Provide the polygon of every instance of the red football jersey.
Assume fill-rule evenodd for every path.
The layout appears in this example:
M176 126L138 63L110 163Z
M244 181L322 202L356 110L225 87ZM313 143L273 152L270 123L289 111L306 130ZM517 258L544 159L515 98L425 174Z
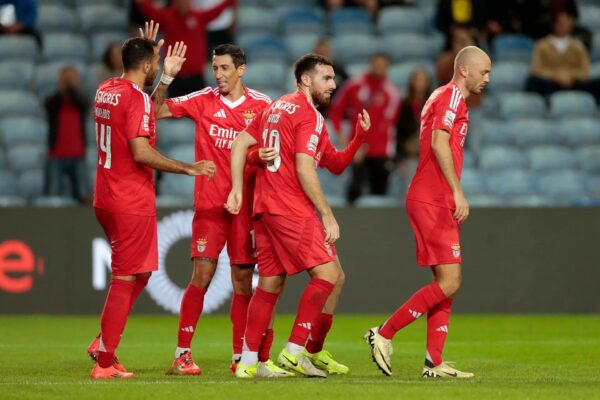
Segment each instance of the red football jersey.
M433 130L444 130L451 135L450 144L455 170L459 180L461 175L463 160L463 148L467 133L468 125L468 112L464 97L455 83L451 82L435 90L424 105L421 116L419 159L417 170L408 190L407 199L423 202L438 206L454 209L455 207L452 191L441 170L431 146Z
M102 83L96 92L94 108L96 134L98 146L97 169L94 196L94 206L110 212L144 216L156 215L155 198L154 175L152 168L135 162L129 148L129 140L138 137L147 137L151 146L155 147L155 121L153 104L149 96L139 87L129 80L115 77Z
M315 158L315 166L318 162L317 154L322 154L324 144L323 135L327 135L323 117L309 101L305 94L301 92L285 95L271 105L245 130L256 139L261 147L275 147L279 152L279 156L272 164L260 169L257 173L254 197L254 214L263 213L306 217L315 216L315 207L303 191L296 173L295 153L302 153L307 154Z
M217 171L213 179L209 180L205 175L197 176L195 180L194 197L194 206L196 210L205 210L225 212L223 207L231 190L230 156L232 143L235 137L249 125L256 115L260 114L271 102L270 97L251 89L245 88L243 96L234 103L222 96L218 88L208 88L180 97L167 100L168 106L174 118L188 117L195 122L195 154L196 160L210 160L215 163Z

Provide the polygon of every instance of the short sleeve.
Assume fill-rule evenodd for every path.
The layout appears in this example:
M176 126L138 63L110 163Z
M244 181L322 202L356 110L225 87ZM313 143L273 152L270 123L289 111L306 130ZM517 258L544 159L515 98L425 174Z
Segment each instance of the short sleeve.
M152 110L150 97L146 93L138 92L133 92L130 101L126 120L127 125L125 128L127 139L132 139L138 137L151 137L151 131L152 125L151 121L152 115Z
M261 112L256 115L255 116L251 122L244 130L248 133L259 143L261 142L260 134L260 130L261 122L265 113L267 113L268 107Z
M187 117L194 120L194 116L199 115L198 110L202 109L202 99L207 96L200 95L194 96L194 93L191 94L173 98L167 99L166 103L171 113L174 118L178 118Z
M295 153L303 153L311 156L316 157L322 133L324 132L324 118L317 110L308 110L300 121L296 127Z
M435 101L433 105L434 109L434 116L432 130L443 130L452 133L460 105L463 98L462 94L456 86L452 86L443 92Z

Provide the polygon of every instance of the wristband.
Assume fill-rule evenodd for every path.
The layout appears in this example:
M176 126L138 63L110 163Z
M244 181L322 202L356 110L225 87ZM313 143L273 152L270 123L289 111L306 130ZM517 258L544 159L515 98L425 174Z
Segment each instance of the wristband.
M160 82L166 85L170 85L174 79L174 77L164 74L164 72L163 72L160 79Z

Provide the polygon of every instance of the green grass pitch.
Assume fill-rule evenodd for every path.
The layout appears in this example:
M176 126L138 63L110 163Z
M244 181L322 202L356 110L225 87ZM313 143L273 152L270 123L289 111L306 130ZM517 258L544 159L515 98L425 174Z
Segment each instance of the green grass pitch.
M230 324L227 316L210 316L201 319L194 342L194 357L204 371L200 377L165 376L173 357L177 319L171 316L135 316L130 319L118 352L120 360L138 376L132 380L94 382L87 377L93 365L86 357L86 346L98 329L98 317L29 316L25 317L0 316L0 399L200 399L277 399L335 399L339 400L362 399L600 399L600 316L489 316L459 315L452 318L445 354L445 359L457 361L457 368L475 372L476 378L468 381L426 380L419 377L424 356L425 322L422 318L399 333L394 340L393 377L384 377L371 360L368 348L361 338L366 329L381 322L384 316L337 316L326 346L338 359L352 368L348 376L332 376L326 379L293 378L284 380L236 380L228 370L230 355ZM285 341L292 321L291 317L282 316L277 319L272 358L276 357Z

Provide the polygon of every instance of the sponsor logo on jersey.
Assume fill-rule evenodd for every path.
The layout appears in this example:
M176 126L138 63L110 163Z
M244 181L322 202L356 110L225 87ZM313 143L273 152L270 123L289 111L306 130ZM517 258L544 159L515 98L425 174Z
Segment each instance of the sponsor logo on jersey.
M207 240L205 238L201 238L196 241L197 246L197 250L200 252L204 252L206 249Z
M451 128L453 127L456 116L457 115L453 112L449 110L447 110L444 118L443 123L447 126Z
M120 94L109 93L98 90L96 93L96 102L100 104L109 104L115 106L119 105L119 97L122 95Z
M452 253L454 257L455 258L459 258L461 254L461 248L460 244L453 244L452 246L451 244Z

